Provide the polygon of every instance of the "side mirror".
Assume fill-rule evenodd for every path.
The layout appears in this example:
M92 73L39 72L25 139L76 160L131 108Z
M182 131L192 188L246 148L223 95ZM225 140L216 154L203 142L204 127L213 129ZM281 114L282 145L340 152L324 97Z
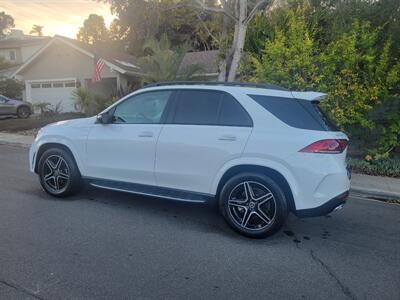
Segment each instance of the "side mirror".
M105 112L106 113L98 114L96 117L98 123L104 124L108 124L112 122L113 116L111 113Z

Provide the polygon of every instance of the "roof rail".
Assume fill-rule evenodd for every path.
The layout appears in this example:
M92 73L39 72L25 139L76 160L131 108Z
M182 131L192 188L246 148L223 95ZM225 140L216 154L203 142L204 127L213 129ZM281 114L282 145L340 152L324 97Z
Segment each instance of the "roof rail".
M169 82L161 82L148 84L144 86L145 88L152 87L164 86L173 85L215 85L230 86L251 87L269 89L285 91L289 91L289 90L283 87L277 85L269 84L262 84L247 82L232 82L212 81L173 81Z

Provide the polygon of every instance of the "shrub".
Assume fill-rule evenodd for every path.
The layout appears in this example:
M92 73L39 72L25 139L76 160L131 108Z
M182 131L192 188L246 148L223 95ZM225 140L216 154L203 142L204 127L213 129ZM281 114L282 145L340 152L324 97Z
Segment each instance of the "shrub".
M91 116L96 115L116 101L118 99L115 97L109 97L109 98L96 94L85 88L81 87L74 91L73 96L76 105L78 109L82 110L86 115Z
M347 162L348 166L356 173L361 173L371 175L381 176L396 177L400 177L400 158L390 158L371 161L368 161L360 159L353 158L349 158Z
M51 105L50 103L46 102L40 102L33 105L34 110L39 111L40 115L42 115L46 113L49 109Z
M62 103L61 101L54 105L54 106L47 102L40 102L33 105L33 106L35 110L39 110L40 115L43 116L47 117L50 116L58 115L61 113L62 109Z
M1 79L0 82L0 94L10 98L21 98L22 96L22 92L24 88L24 84L21 82L17 80L11 79Z

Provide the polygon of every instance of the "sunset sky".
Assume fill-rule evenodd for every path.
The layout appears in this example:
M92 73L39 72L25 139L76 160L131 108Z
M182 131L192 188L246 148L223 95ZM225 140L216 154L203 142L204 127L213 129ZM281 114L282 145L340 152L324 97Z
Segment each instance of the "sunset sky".
M0 11L4 11L15 19L15 29L22 29L27 35L34 24L40 25L44 26L43 31L44 35L51 36L56 34L63 35L68 37L75 38L79 27L82 26L84 20L92 13L104 16L107 27L114 18L111 14L110 9L108 4L101 3L91 0L0 0Z

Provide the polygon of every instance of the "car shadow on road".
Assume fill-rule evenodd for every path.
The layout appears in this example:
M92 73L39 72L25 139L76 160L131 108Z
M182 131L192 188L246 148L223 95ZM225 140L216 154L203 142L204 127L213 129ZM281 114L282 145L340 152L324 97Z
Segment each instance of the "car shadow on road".
M105 205L114 209L132 212L143 215L147 218L155 218L159 217L167 220L172 226L183 227L194 232L216 234L240 242L265 245L265 244L272 245L278 243L290 243L296 246L311 240L313 234L307 230L309 226L305 226L307 222L306 219L299 219L293 215L289 214L287 222L279 232L265 239L251 239L240 235L233 231L225 222L219 213L216 201L205 203L192 203L139 195L128 193L101 189L92 187L87 185L81 192L74 196L63 198L57 198L56 201L69 202L89 201L93 204L101 206ZM46 194L42 189L40 198L54 202L55 198ZM330 237L330 233L326 229L319 234L319 238L326 239ZM330 216L318 218L322 228L325 228L325 224Z
M129 193L99 189L87 185L84 190L78 195L68 198L69 201L90 201L97 204L111 206L116 209L120 209L125 211L130 210L150 218L158 217L168 219L172 226L183 227L194 232L213 234L219 235L229 239L233 239L238 242L263 244L268 243L276 243L281 242L282 238L286 239L286 235L280 232L266 239L251 239L240 235L233 231L225 222L218 210L217 204L215 200L205 203L192 203L139 195Z

